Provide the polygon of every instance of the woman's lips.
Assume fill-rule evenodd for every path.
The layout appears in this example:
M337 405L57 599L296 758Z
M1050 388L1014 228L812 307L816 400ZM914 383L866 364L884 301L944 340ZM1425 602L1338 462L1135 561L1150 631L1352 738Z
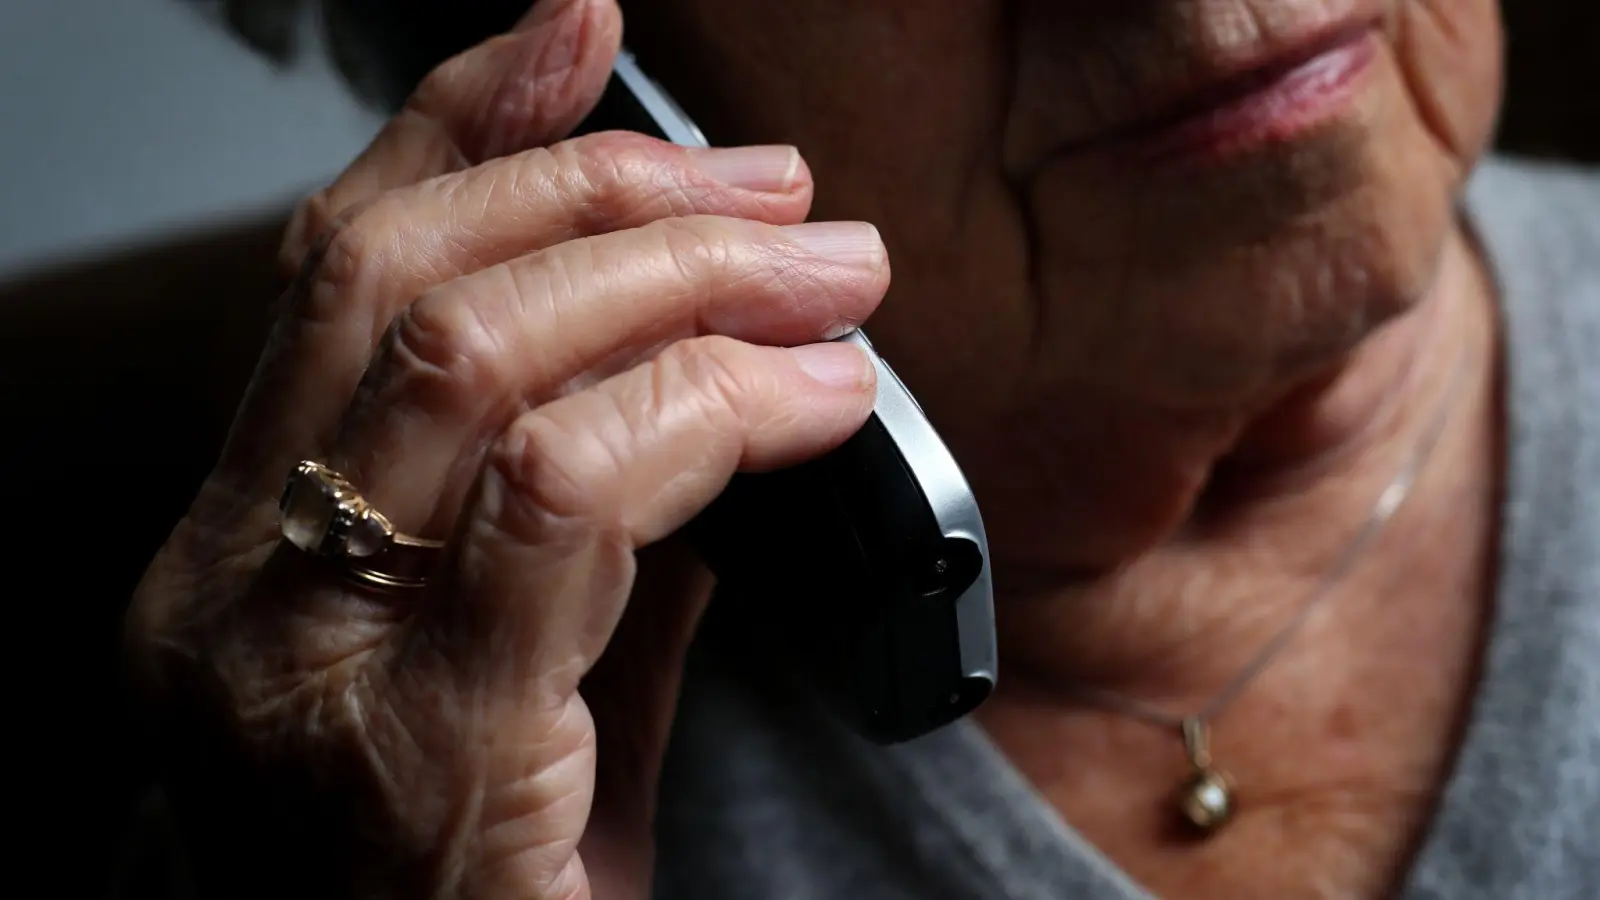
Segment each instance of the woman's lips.
M1100 151L1110 153L1128 162L1142 163L1215 161L1270 145L1289 143L1339 114L1349 105L1378 52L1378 36L1375 27L1348 29L1312 43L1295 53L1255 68L1187 100L1168 113L1095 141Z

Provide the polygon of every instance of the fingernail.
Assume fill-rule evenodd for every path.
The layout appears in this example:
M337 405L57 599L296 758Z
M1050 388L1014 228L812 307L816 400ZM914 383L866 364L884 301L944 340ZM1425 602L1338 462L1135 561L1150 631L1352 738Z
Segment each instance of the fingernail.
M787 236L809 252L841 264L875 268L883 262L885 251L880 234L872 224L861 222L819 222L788 226L783 229Z
M689 152L689 158L693 165L709 177L734 187L753 191L779 193L787 192L793 188L800 166L800 156L796 148L789 146L753 146L732 148L694 149Z
M873 373L872 367L865 353L853 344L829 342L802 346L790 349L792 356L803 371L814 380L830 388L844 390L859 389L870 383Z

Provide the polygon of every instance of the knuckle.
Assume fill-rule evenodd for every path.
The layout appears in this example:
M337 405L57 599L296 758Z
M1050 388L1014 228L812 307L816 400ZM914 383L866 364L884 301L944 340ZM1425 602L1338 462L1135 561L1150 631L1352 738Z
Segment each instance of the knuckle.
M708 291L714 277L736 268L736 257L734 243L724 230L716 228L708 217L664 218L652 223L644 229L646 239L659 247L666 261L675 268L682 280L689 284L705 284Z
M375 258L373 229L369 218L358 216L352 219L336 221L318 235L313 245L313 252L307 258L307 265L312 267L311 277L330 294L342 297L350 297L370 282L371 259Z
M408 384L430 383L448 400L497 394L508 381L507 343L492 319L492 288L465 290L449 287L426 294L401 312L389 329L387 354Z
M289 278L299 277L306 266L316 243L335 228L336 215L332 208L332 201L329 188L324 188L305 197L295 207L283 240L279 248L278 259L280 267Z
M382 203L375 203L333 214L326 200L313 200L307 203L307 226L317 230L308 233L296 280L300 318L311 321L334 321L373 304L381 295L381 284L386 269L384 245L388 238L387 212Z
M677 342L665 350L653 362L653 404L660 409L676 403L688 407L678 413L689 412L714 434L725 437L742 431L754 397L761 395L762 382L757 369L749 364L750 347L736 340L718 334Z
M607 232L607 216L614 214L616 208L600 186L594 183L584 161L569 146L557 145L529 149L478 170L489 182L487 189L479 191L490 198L489 204L509 201L511 205L538 210L542 214L556 213L568 223L561 229L566 240Z
M618 158L600 150L596 144L585 138L559 145L552 152L552 161L558 174L560 191L569 204L572 213L575 233L582 235L600 234L628 214L623 193L615 189L621 175Z
M650 138L635 134L609 132L586 136L562 145L559 150L565 169L573 174L570 186L580 214L580 229L590 234L635 222L642 223L684 214L709 206L708 190L694 187L684 176L681 154Z
M566 181L570 176L566 170L567 166L560 153L552 148L540 147L524 151L504 162L502 178L504 187L511 196L532 196L537 199L562 195L568 192Z
M537 409L518 418L492 447L485 464L509 495L507 499L525 511L542 518L564 520L592 518L596 509L604 507L605 488L620 481L623 463L618 456L604 449L605 445L588 434L576 433Z

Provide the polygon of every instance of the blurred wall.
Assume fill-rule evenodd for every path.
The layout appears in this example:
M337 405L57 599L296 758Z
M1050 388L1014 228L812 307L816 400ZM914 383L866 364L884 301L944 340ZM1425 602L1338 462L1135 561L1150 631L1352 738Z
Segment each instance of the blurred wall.
M350 99L319 52L305 53L291 70L278 71L231 39L194 4L170 0L0 0L0 278L69 257L101 253L133 239L146 240L284 203L325 180L365 144L380 122Z

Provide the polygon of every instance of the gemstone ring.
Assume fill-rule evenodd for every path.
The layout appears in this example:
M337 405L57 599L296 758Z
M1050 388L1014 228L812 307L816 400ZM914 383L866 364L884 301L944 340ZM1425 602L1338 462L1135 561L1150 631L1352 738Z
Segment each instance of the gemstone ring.
M349 480L335 470L314 461L302 461L292 470L279 504L283 539L303 552L341 564L347 576L363 586L385 589L402 589L423 587L444 543L400 534L386 517L373 508Z

